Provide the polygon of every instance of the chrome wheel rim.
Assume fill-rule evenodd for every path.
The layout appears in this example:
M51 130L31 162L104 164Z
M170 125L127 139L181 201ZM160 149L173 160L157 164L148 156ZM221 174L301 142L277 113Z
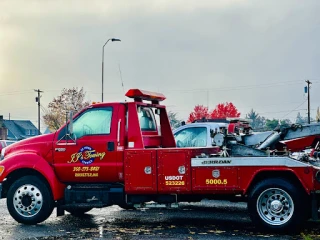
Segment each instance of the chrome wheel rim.
M38 214L43 205L43 197L39 189L35 186L30 184L26 184L18 188L15 193L13 197L13 204L15 209L18 214L24 217L32 217Z
M285 191L281 189L275 188L269 188L260 194L257 201L257 207L258 213L261 219L268 224L275 226L283 225L291 219L293 215L294 211L294 204L292 199L290 195Z

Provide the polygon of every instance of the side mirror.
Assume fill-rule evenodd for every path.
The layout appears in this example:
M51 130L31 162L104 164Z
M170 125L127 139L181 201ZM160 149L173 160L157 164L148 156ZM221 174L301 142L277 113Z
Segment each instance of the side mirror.
M73 133L73 111L70 111L69 120L69 127L68 125L69 134L72 135Z

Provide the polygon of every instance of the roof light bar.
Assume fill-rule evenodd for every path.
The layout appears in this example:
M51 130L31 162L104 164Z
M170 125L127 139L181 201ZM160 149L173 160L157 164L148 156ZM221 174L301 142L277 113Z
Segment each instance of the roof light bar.
M147 91L145 90L135 89L131 89L124 95L130 98L133 98L137 100L142 100L157 101L162 101L166 99L166 98L163 94L154 92Z

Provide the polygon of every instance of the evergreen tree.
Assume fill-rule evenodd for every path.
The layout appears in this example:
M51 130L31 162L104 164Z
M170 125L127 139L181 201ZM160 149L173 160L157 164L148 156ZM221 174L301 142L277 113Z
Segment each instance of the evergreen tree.
M252 120L251 124L250 122L251 127L255 130L263 130L265 126L266 120L264 117L259 116L259 114L255 111L252 109L251 110L247 115L246 113L246 118Z
M177 118L177 113L171 112L173 111L168 111L168 116L171 127L173 129L177 128L181 126L181 122L183 122Z
M297 114L297 115L295 123L298 124L305 124L306 123L305 118L302 117L299 111Z

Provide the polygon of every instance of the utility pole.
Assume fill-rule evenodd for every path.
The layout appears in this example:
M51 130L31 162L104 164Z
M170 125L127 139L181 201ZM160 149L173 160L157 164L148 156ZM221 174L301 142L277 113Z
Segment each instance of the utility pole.
M40 93L44 92L39 89L34 89L34 91L38 93L38 95L35 99L38 104L38 135L39 135L41 134L40 129L40 97L41 99Z
M306 80L307 86L308 100L308 124L310 124L310 84L313 84L308 80Z

